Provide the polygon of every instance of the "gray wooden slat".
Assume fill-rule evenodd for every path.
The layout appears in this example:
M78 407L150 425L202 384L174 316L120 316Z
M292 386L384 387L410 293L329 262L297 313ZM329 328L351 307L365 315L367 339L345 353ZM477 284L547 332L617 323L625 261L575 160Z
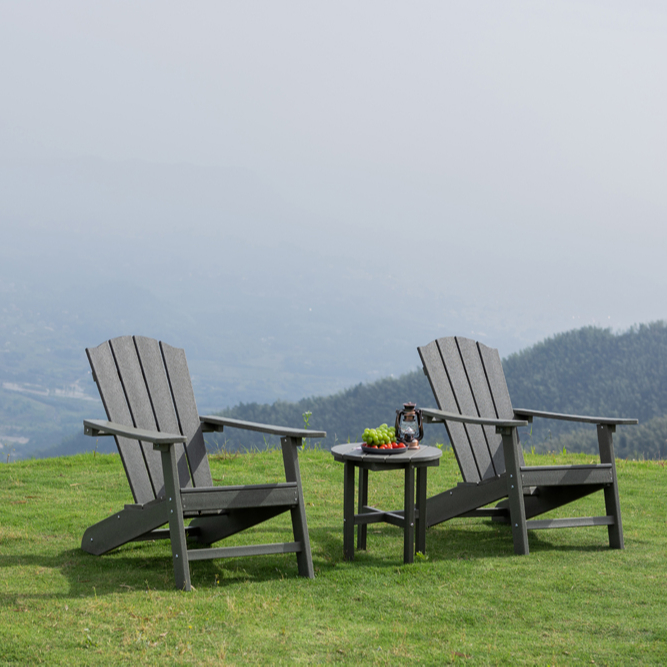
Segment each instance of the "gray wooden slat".
M310 430L271 425L212 415L213 416L201 416L202 427L204 432L212 432L223 427L235 428L276 435L289 437L310 438L323 438L327 435L325 431Z
M446 411L460 413L449 382L442 358L438 349L436 340L418 349L419 353L437 403L439 408ZM466 482L477 482L481 480L472 451L468 435L463 424L454 422L447 422L446 427L462 476Z
M354 524L358 527L376 523L385 522L402 528L404 524L404 518L393 513L378 510L374 510L357 514L354 515Z
M93 437L111 435L115 435L143 441L155 444L168 444L181 443L185 441L185 436L179 433L170 433L153 430L142 429L134 426L128 426L115 423L106 420L88 419L83 420L84 429L84 433Z
M176 410L182 433L190 438L185 447L194 487L213 485L202 431L184 351L160 341L160 346Z
M187 591L191 590L191 581L189 565L187 555L187 547L183 512L174 447L170 445L157 445L161 454L165 483L165 502L168 508L169 526L173 568L177 588Z
M494 428L509 428L526 426L530 423L526 420L516 419L512 420L484 417L463 415L458 413L446 412L436 408L421 408L424 419L424 423L440 423L446 421L459 422L465 424L479 424L483 426L490 426Z
M129 542L137 540L140 536L146 533L151 533L157 528L165 524L168 519L166 506L162 504L148 505L144 510L138 511L125 509L115 513L87 529L82 539L81 547L84 551L96 555L100 555Z
M264 485L229 487L214 487L209 490L195 488L193 494L182 494L182 506L185 511L228 510L276 506L293 507L298 503L298 492L296 484L277 484L273 485Z
M613 475L611 467L593 466L564 466L560 468L548 467L543 468L527 467L521 467L521 479L524 486L565 486L570 485L575 486L584 484L603 485L613 483Z
M498 418L505 419L514 419L514 413L499 354L497 349L490 348L481 343L477 344L480 353L495 406Z
M595 416L575 415L538 410L522 409L515 409L515 414L552 419L594 424L614 426L617 425L637 425L639 420L632 418L599 417Z
M526 519L524 495L524 490L520 480L520 467L519 463L520 451L516 428L502 429L503 450L506 467L506 474L501 479L506 481L510 514L510 525L513 538L514 552L518 555L529 555L529 544L526 525Z
M615 518L612 516L599 516L595 517L578 517L557 519L537 520L527 521L527 529L533 530L540 529L573 528L576 527L589 527L606 525L611 526L615 525Z
M481 356L498 417L502 419L514 419L514 414L508 388L506 382L499 353L497 349L490 348L481 343L477 343L478 347ZM519 460L520 466L524 464L523 450L519 448Z
M301 577L315 578L305 509L305 505L298 458L298 447L301 443L301 439L293 437L282 437L281 445L286 482L296 484L297 489L298 505L290 509L294 539L302 545L302 551L298 553L297 558L298 571Z
M195 529L194 539L203 544L211 544L270 519L286 511L284 507L266 507L264 508L256 508L234 511L227 514L212 516L200 516L192 520L188 528Z
M604 488L605 503L607 514L615 517L615 524L609 528L609 541L610 547L620 549L624 548L624 540L621 515L613 441L612 435L614 428L604 424L597 424L597 430L600 458L601 462L610 466L612 472L613 484Z
M95 348L87 348L86 352L97 384L108 419L116 423L128 426L134 426L132 418L118 373L109 342L105 342ZM144 504L154 499L153 489L143 454L137 442L120 436L115 436L121 458L135 502L139 504Z
M152 404L158 430L170 433L179 433L180 430L171 392L158 341L143 336L135 336L134 341L145 380ZM189 488L192 484L184 447L182 444L175 444L175 451L181 488Z
M457 337L456 339L466 371L480 418L481 417L497 418L497 415L482 362L479 350L475 341L465 338ZM505 471L504 458L502 450L502 439L493 426L483 426L482 428L486 439L488 451L493 464L495 474L500 475Z
M427 499L427 523L429 527L450 519L507 496L507 484L505 478L499 477L478 485L470 484L459 485Z
M303 545L299 542L287 542L285 543L280 543L231 547L209 548L190 550L187 553L189 561L205 560L219 558L245 557L249 556L279 554L294 553L299 553L303 551Z
M438 347L442 356L458 407L461 414L478 415L476 406L469 382L456 340L453 336L448 338L442 338L437 341ZM471 446L481 479L486 479L494 477L495 473L482 427L474 424L466 424L465 428L469 436Z
M135 426L143 429L155 431L157 426L134 342L132 336L124 336L109 340ZM164 496L164 481L160 454L153 447L151 443L142 442L142 449L151 480L155 497Z

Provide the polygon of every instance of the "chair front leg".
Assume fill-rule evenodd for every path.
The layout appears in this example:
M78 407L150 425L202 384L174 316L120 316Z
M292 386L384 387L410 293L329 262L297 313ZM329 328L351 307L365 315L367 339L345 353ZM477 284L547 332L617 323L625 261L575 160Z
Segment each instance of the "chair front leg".
M508 497L515 555L527 555L529 551L523 489L520 466L521 454L519 447L517 427L499 427L495 430L501 434L506 468Z
M282 437L281 443L285 473L287 482L296 482L298 494L298 505L290 510L295 541L301 543L301 549L297 554L298 571L300 576L314 579L314 570L306 518L305 505L301 481L297 448L300 444L300 438L292 437Z
M608 516L613 516L615 520L614 524L608 526L609 543L610 548L623 549L624 544L618 487L613 444L613 432L616 430L614 425L597 424L597 429L600 457L601 463L610 463L612 468L612 474L613 484L604 487L604 493L606 512Z
M191 591L191 584L184 521L183 516L175 448L171 445L154 445L154 449L159 449L161 453L170 535L175 581L177 589Z

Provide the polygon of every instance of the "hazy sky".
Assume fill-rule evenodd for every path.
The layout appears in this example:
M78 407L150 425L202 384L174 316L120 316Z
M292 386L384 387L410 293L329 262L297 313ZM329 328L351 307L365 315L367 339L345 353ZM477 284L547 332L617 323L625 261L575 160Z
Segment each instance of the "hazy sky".
M230 170L254 177L295 215L279 222L292 247L321 246L321 251L368 269L374 277L475 308L475 333L490 339L511 321L518 331L503 353L552 333L592 323L618 328L667 317L667 194L667 5L663 2L277 2L0 2L0 162L11 165L94 157L121 166L129 160L156 165L190 165ZM173 225L219 235L215 222L183 215ZM447 331L447 317L422 311L420 318L433 321L432 336L472 331ZM159 218L130 218L118 228L161 225ZM411 261L398 251L400 238L410 238ZM484 312L493 312L493 323L484 328Z

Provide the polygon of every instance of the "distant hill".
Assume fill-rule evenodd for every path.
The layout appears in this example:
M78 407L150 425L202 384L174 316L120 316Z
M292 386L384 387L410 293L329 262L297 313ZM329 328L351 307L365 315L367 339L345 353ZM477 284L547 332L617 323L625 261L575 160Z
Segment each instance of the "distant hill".
M637 417L644 426L619 428L616 439L618 456L657 458L667 456L667 326L664 321L638 326L619 334L601 328L587 327L556 335L505 359L503 365L514 406L574 414ZM365 427L393 421L396 409L409 399L423 406L436 406L427 379L420 370L395 378L388 378L367 384L361 384L332 396L307 398L295 403L241 404L220 413L230 417L275 424L299 426L303 424L303 414L310 411L309 426L313 428L326 430L329 436L321 445L330 447L339 442L358 440ZM550 451L564 447L573 451L596 451L595 429L564 421L535 420L532 429L524 429L521 436L524 447L535 447L536 451ZM230 449L265 446L263 438L231 430L210 440L211 447L223 445ZM446 432L442 426L427 427L427 442L447 442Z

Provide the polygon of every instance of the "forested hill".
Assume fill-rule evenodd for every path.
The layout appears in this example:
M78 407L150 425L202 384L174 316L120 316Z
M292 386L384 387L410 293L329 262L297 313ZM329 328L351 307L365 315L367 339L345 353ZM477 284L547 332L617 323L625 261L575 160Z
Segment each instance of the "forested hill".
M615 335L609 330L587 327L554 336L504 360L503 364L514 407L541 409L577 414L635 417L644 422L656 416L667 414L667 325L664 321L643 325Z
M656 322L616 334L606 329L587 327L556 335L502 361L514 406L575 414L637 417L642 427L619 427L616 438L617 456L666 457L667 453L667 328L666 322ZM436 406L426 378L420 370L395 378L388 378L369 384L361 384L332 396L307 398L296 403L278 402L271 404L241 404L222 412L227 416L261 422L299 426L303 424L303 413L310 412L309 427L328 431L329 436L323 444L328 447L338 442L357 441L365 427L393 421L396 409L405 401L412 400L423 406ZM524 430L521 437L524 447L535 447L538 452L559 449L595 451L595 428L560 421L535 420L532 431ZM249 440L248 435L228 429L220 438L230 448L264 445L262 438ZM443 426L429 426L427 430L427 441L447 442Z

